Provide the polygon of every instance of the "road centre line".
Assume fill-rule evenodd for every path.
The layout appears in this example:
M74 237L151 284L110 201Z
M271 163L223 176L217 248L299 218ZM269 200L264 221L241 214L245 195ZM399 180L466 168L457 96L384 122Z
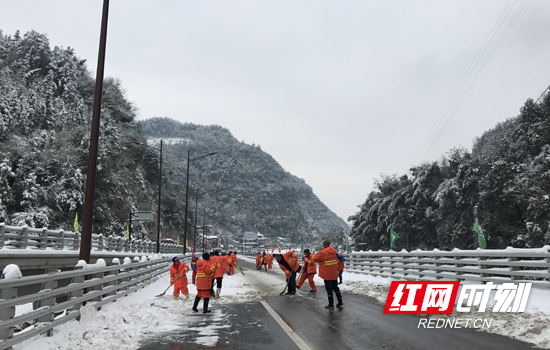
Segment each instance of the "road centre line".
M288 325L264 300L260 300L263 305L272 316L288 335L295 343L301 350L312 350Z

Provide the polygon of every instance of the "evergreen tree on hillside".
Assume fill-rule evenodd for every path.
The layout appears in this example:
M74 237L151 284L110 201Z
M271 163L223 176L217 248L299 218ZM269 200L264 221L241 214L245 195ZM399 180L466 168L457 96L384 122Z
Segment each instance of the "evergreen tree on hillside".
M479 245L472 231L474 221L477 217L483 225L487 240L488 248L523 247L538 247L547 243L550 238L550 126L550 94L546 94L539 104L530 99L522 107L518 116L499 124L479 137L474 144L471 153L463 148L453 148L441 164L424 165L411 169L411 175L384 177L375 183L375 191L371 192L358 212L348 218L353 222L352 234L358 243L364 243L371 249L388 249L389 230L393 229L401 235L400 244L407 249L451 249L455 248L474 249Z

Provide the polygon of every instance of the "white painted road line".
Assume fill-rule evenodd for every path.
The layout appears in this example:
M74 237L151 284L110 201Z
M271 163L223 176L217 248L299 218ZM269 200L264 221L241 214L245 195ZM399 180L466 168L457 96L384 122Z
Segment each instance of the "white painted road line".
M263 305L272 316L279 324L283 329L301 350L311 350L311 348L292 330L286 323L268 304L268 303L263 300L260 301Z

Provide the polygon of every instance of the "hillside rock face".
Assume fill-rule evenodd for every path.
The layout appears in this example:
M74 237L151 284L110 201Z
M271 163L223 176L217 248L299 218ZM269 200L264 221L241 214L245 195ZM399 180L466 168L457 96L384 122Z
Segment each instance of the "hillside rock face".
M208 225L213 225L217 233L233 235L240 237L246 230L259 232L270 238L279 237L288 237L294 242L314 242L333 227L340 227L349 233L349 226L322 203L304 181L286 171L268 154L262 151L260 147L239 142L227 129L216 125L204 126L178 122L167 118L153 118L140 122L141 132L147 137L149 143L158 145L162 139L166 166L170 167L174 181L185 189L187 165L187 152L190 151L189 209L195 212L196 192L214 190L199 197L198 223L201 227L206 210L206 220ZM212 152L218 154L192 161L193 159ZM185 194L181 193L182 200L185 200Z

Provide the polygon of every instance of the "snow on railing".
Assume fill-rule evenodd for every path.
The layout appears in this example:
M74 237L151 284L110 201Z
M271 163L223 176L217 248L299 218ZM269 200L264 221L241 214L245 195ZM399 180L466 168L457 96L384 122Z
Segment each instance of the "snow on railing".
M21 249L44 250L48 249L57 250L80 250L80 233L61 230L50 230L46 228L39 229L26 226L10 226L0 223L0 249ZM148 253L152 253L156 251L156 243L148 240L136 240L128 241L123 237L117 236L117 237L92 234L92 251L98 251ZM174 244L160 243L160 253L172 253L177 254L183 252L183 246Z
M159 255L150 255L132 263L128 257L124 259L124 264L120 265L120 259L114 258L111 266L106 266L105 261L101 259L94 264L87 264L80 260L73 271L50 270L45 274L22 277L17 265L10 265L5 268L3 273L4 279L0 279L0 350L7 349L23 341L45 333L50 337L55 327L80 317L80 309L84 304L98 309L102 306L143 288L158 279L159 275L169 271L172 257L163 257ZM25 295L18 295L18 291L25 290L36 290L37 285L41 286L39 292ZM32 305L32 309L28 309L26 313L16 314L16 305L27 309L27 305ZM191 259L190 253L181 260L189 264Z
M415 280L452 280L480 282L530 282L539 287L550 288L550 245L535 249L523 249L510 247L500 250L493 250L489 249L440 251L441 250L425 251L417 250L409 252L404 250L400 251L363 251L347 253L345 265L348 272L354 272L398 279Z

